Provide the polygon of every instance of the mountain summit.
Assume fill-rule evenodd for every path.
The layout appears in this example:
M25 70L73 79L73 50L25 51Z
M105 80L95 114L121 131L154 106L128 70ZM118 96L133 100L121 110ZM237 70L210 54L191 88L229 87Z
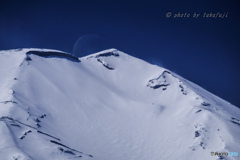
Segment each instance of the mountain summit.
M238 159L238 155L232 156L211 156L211 152L239 152L240 144L240 109L212 94L195 84L166 69L146 62L114 49L105 50L82 58L78 58L61 51L44 49L30 49L0 51L0 157L4 160L64 160L68 159L85 160L179 160Z

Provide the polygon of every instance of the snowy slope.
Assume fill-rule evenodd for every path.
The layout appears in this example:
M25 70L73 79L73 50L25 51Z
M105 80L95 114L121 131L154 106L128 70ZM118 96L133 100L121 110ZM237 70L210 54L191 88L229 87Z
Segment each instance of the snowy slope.
M110 49L81 58L77 58L61 51L41 49L4 50L0 52L0 140L0 159L37 160L63 160L67 159L114 160L188 160L217 159L221 158L228 159L239 159L239 156L210 156L211 152L240 152L240 110L236 107L172 72L163 68L153 65L114 49Z

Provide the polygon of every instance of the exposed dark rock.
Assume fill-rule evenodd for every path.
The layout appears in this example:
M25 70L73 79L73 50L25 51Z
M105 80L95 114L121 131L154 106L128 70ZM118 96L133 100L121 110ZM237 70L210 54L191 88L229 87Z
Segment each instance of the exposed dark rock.
M32 50L34 51L28 51L26 54L27 56L26 60L29 61L28 59L32 60L31 59L28 55L33 55L31 54L36 55L41 57L50 58L62 58L72 61L77 62L81 62L78 58L69 54L61 52L53 51L40 51Z
M39 117L42 118L46 117L46 114L44 114Z
M199 137L200 135L201 134L197 131L195 131L195 137Z
M64 153L66 153L74 155L76 154L69 150L64 150Z
M184 86L180 84L179 86L181 89L182 94L187 95L187 91L186 93Z
M0 102L1 103L7 104L8 103L13 103L17 104L17 102L12 100L10 101L6 101Z
M53 140L50 140L50 142L64 147L69 149L73 151L75 151L81 153L83 152L78 151L67 146L61 143L57 142Z
M150 88L157 89L161 87L165 87L171 84L158 84L160 85L150 86ZM163 90L167 90L165 89L167 88L163 89Z
M210 106L210 104L205 102L200 103L204 106Z
M194 113L198 113L202 111L203 110L199 110Z
M26 61L32 61L32 60L28 55L26 58Z
M154 88L152 89L165 88L162 90L166 90L167 89L167 85L168 86L171 84L167 82L166 77L167 75L165 74L170 74L170 73L169 71L165 71L157 78L149 80L148 85L147 83L147 87Z
M42 126L38 123L36 124L39 129L40 127Z
M14 124L18 125L19 124L26 126L36 130L37 132L50 137L55 139L61 141L60 139L48 134L38 130L38 128L32 126L21 122L17 120L14 120L13 118L5 116L4 116L0 118L0 121L4 121L8 123L10 122L12 126L12 124ZM18 124L16 124L17 122Z
M67 150L62 149L64 148L59 147L58 149L63 152L66 153L74 155L76 154L72 152L73 151Z
M21 140L25 138L27 135L27 134L33 132L30 130L26 132L25 132L23 136L19 138L21 139Z
M200 146L204 149L205 149L204 144L203 142L200 142Z
M71 148L61 143L57 142L53 140L50 140L50 142L58 145L66 148L70 150L66 150L60 147L59 146L59 150L63 151L63 152L71 154L76 154L71 151L73 151L83 154L85 153L81 152L77 150ZM93 156L89 154L84 154L86 155L90 157L94 157ZM81 157L80 155L79 157Z
M10 122L14 121L13 118L5 116L2 116L0 119L2 121L10 121Z
M10 124L11 126L20 127L20 125L16 124Z
M240 121L240 120L237 119L233 117L231 117L233 120Z
M240 123L233 121L231 121L231 122L240 126Z

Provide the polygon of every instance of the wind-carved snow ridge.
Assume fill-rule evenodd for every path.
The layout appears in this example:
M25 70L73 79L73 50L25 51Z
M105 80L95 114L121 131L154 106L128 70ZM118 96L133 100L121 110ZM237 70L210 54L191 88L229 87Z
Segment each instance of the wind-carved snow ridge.
M103 53L101 53L101 52L96 55L95 58L106 57L112 56L117 57L119 57L119 54L117 49L111 49L113 50L108 50Z
M86 56L87 59L97 58L104 57L112 57L110 56L115 57L119 57L120 55L119 54L119 50L112 48L114 49L109 49L99 52L93 54L89 56Z
M109 58L115 57L119 58L120 56L118 52L120 52L116 49L110 49L96 53L91 56L88 56L87 59L89 60L94 58L106 68L110 70L114 70L115 68L108 62Z

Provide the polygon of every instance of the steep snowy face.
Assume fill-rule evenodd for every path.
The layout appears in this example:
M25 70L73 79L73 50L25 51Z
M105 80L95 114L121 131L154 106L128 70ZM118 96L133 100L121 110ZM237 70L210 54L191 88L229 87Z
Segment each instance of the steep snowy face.
M41 49L24 49L18 50L0 51L0 136L0 156L4 159L16 159L21 160L32 159L36 160L49 159L66 159L121 160L125 159L129 160L190 159L238 159L240 156L211 156L210 152L239 152L240 144L240 110L236 107L172 72L164 68L159 67L133 57L115 49L110 49L84 57L78 58L60 51Z

